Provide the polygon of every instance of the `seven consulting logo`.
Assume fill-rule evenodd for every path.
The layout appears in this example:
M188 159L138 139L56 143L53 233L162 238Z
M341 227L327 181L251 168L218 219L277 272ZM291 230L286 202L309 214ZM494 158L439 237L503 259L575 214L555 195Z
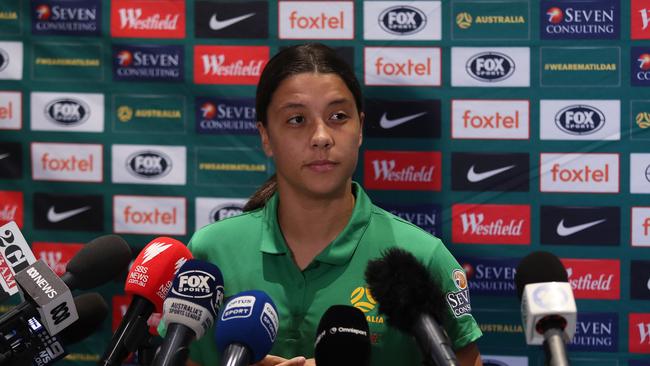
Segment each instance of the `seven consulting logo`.
M589 313L580 311L577 316L576 332L573 338L567 347L567 350L581 352L619 352L618 345L619 321L618 313Z
M372 2L364 2L363 6L364 16L364 39L369 40L439 40L442 38L441 5L441 1L426 1L411 2L407 4L402 2L390 1L374 1Z
M494 258L472 257L459 257L458 259L466 273L469 283L470 292L475 295L496 296L516 296L516 286L514 280L517 266L521 258Z
M452 204L452 242L468 244L499 244L530 245L530 232L531 218L529 205L507 205L485 204Z
M137 0L111 0L111 36L118 38L167 38L180 39L185 38L185 1Z
M365 111L364 130L365 136L381 138L440 138L441 132L441 100L402 100L398 101L385 99L366 99L364 103L365 107Z
M74 1L56 0L31 1L32 27L32 34L39 35L60 35L83 36L97 36L101 35L102 13L101 0L78 0Z
M441 191L441 153L434 151L419 152L413 151L378 151L366 150L364 156L364 185L367 189L386 190L414 190L437 191Z
M631 81L631 85L636 86L650 86L650 48L646 47L632 47L630 59L631 65L630 71Z
M542 244L569 245L583 245L616 246L620 245L620 207L586 207L564 206L550 206L542 205L540 209L540 232Z
M196 132L200 134L224 134L247 135L258 135L256 114L255 107L255 100L251 98L230 99L220 98L197 97L195 102L196 114Z
M385 203L380 203L378 206L391 213L403 219L408 221L435 236L442 237L442 230L441 209L440 205L434 204L404 205L389 204Z
M219 2L196 0L194 10L195 22L195 36L198 38L219 38L244 39L257 38L264 39L268 38L269 19L269 3L265 1L241 2Z
M63 195L44 193L35 193L33 197L34 227L41 230L62 230L85 231L103 231L104 218L103 199L102 195Z
M620 38L620 2L616 0L604 0L570 1L546 0L540 2L540 39L558 40L569 39L605 39L614 40Z
M270 50L268 46L218 46L198 45L194 47L194 82L197 84L227 84L256 85L263 69L269 59Z
M112 46L113 64L113 79L117 81L153 81L182 82L184 79L184 47L180 45L137 45L115 44Z

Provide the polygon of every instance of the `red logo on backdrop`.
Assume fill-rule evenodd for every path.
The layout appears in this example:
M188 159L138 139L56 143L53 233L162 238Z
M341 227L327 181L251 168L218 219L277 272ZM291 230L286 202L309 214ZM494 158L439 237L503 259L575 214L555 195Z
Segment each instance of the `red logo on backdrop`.
M232 84L255 85L257 84L262 71L269 59L269 47L265 46L211 46L199 45L194 47L194 81L198 84Z
M441 191L441 152L385 151L366 151L364 157L364 185L367 189L386 190L418 190Z
M111 0L111 35L114 37L147 38L185 38L185 0Z
M82 244L69 244L40 242L34 242L32 245L32 250L34 255L37 260L40 259L44 261L57 275L62 276L66 271L66 267L68 263L84 245Z
M23 219L24 207L23 192L15 191L0 191L0 226L12 221L15 221L19 228L23 228Z
M613 259L560 259L567 271L569 281L572 287L574 295L576 299L620 299L620 261Z
M509 244L530 245L530 205L487 205L465 204L454 204L452 208L452 242L457 243L482 244Z
M650 354L650 313L629 313L629 353L637 353Z
M132 300L132 296L128 295L117 295L112 297L112 332L115 332L119 326Z
M650 39L650 3L646 0L631 0L631 39Z

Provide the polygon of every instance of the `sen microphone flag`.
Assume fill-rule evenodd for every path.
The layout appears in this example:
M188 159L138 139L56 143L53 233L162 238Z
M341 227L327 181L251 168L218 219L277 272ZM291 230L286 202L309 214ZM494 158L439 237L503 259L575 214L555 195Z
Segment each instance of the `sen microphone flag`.
M168 237L160 237L153 240L148 244L143 249L135 260L128 275L125 287L125 293L133 295L138 295L148 300L153 303L157 312L162 312L163 302L171 285L175 274L186 261L193 257L185 245L179 241Z

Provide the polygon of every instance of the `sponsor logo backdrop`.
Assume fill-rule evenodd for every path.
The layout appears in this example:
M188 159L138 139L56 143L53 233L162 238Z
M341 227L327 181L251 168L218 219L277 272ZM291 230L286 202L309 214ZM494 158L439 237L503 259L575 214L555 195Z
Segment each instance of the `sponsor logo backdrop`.
M594 364L594 351L601 365L647 365L650 341L650 115L650 4L644 0L285 1L233 0L0 0L0 224L16 220L36 255L57 271L86 243L102 234L119 233L136 253L153 238L166 234L187 243L194 231L213 222L240 214L247 197L275 171L272 163L261 151L255 124L255 86L266 63L280 48L304 41L319 41L334 47L354 69L365 93L364 141L355 176L379 206L441 238L465 269L476 318L485 335L478 343L487 365L542 365L542 351L525 346L513 278L520 259L536 249L554 252L565 261L580 310L579 329L570 351L575 365ZM70 356L61 365L95 365L128 303L121 279L100 288L114 314L94 336L70 348ZM2 304L0 312L8 310L17 298Z

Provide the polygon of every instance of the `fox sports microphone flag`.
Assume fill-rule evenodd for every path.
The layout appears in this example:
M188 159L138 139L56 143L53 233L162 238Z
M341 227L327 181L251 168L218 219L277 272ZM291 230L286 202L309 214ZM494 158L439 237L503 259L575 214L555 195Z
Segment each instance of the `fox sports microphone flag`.
M189 351L188 345L194 340L203 337L207 329L211 327L223 302L224 293L223 278L218 267L210 263L195 259L191 259L181 267L164 302L162 320L168 327L167 333L153 362L153 366L180 365L185 364Z
M272 300L265 292L257 290L242 291L230 299L226 304L215 329L215 337L217 348L222 354L222 365L229 364L239 365L243 363L232 362L227 363L224 354L229 354L228 350L237 347L246 350L242 353L246 353L250 363L258 362L266 356L271 349L275 341L279 325L279 320L276 307Z

